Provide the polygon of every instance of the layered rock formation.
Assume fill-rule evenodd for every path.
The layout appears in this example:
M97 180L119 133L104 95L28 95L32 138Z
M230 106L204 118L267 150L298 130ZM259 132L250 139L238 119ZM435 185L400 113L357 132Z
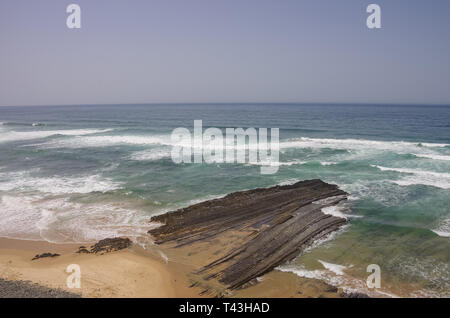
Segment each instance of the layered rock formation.
M108 238L101 240L95 244L91 246L90 251L84 246L80 246L78 251L75 253L93 253L97 254L98 253L102 254L121 250L129 247L132 245L132 241L128 238L124 237L118 237L114 238Z
M289 185L257 189L233 193L221 198L200 203L183 209L152 217L151 221L162 223L160 227L149 231L157 244L168 245L178 248L199 243L211 242L219 238L230 237L230 233L236 238L222 245L227 247L214 254L215 259L198 269L197 273L207 280L216 279L228 289L235 289L270 271L277 266L296 257L314 241L330 233L346 222L345 219L322 213L322 208L334 205L347 198L347 194L335 185L328 184L320 180L308 180Z

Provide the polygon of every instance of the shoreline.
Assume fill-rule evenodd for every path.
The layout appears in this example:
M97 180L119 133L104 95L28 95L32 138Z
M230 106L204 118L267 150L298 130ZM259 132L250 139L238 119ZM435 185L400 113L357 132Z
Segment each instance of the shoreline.
M114 298L118 297L133 298L186 298L215 297L200 285L193 287L190 272L195 268L194 264L184 261L183 257L175 261L172 253L166 264L165 259L159 254L161 250L154 249L145 250L134 244L130 248L101 255L97 254L77 254L76 252L80 245L71 243L57 244L44 241L33 241L4 238L0 238L0 279L10 282L15 283L23 288L29 288L30 284L37 284L42 287L57 290L62 293L67 292L89 298ZM304 298L319 297L336 298L341 297L337 289L318 279L302 278L294 274L275 270L268 273L257 283L235 291L224 297L261 298L275 297ZM67 277L71 274L64 272L69 264L78 264L81 269L81 289L69 289L66 284ZM32 260L33 256L46 252L59 253L61 256ZM15 297L13 292L8 296L8 291L4 291L2 297ZM27 290L21 292L26 294Z
M101 255L95 254L77 254L76 252L80 244L56 244L43 241L31 241L0 238L0 278L9 281L28 281L46 287L73 293L78 293L85 297L198 297L199 291L194 288L190 288L185 282L182 271L176 266L171 266L160 259L142 251L136 245L130 248ZM67 287L66 281L70 273L66 273L66 267L71 264L79 264L81 271L81 289ZM31 260L34 256L46 252L57 253L61 256Z
M220 297L262 298L269 297L317 297L332 298L348 296L343 289L329 284L320 279L301 277L292 273L276 270L277 266L293 260L303 250L319 239L335 231L348 220L324 213L322 209L347 199L347 194L336 186L315 179L298 182L292 185L278 186L231 193L220 199L211 200L153 217L148 221L162 223L160 227L147 231L152 243L141 246L124 237L107 238L90 244L75 243L59 244L46 242L0 238L0 279L18 282L30 281L41 286L77 294L83 297L165 297L169 298ZM69 288L73 268L78 269L81 287ZM355 297L368 296L355 293Z
M9 281L29 281L40 286L78 294L83 297L164 297L171 298L182 297L189 298L202 296L207 297L347 297L343 289L314 278L304 278L294 274L275 270L278 266L294 260L298 254L316 241L339 229L348 219L323 213L325 207L334 206L347 199L348 194L335 185L326 183L318 179L298 181L294 184L234 192L220 199L211 200L153 217L148 221L163 224L147 232L151 244L135 244L127 237L106 238L92 244L58 244L40 241L29 241L0 238L0 278ZM76 275L79 287L73 288L70 283ZM368 296L359 293L357 297Z

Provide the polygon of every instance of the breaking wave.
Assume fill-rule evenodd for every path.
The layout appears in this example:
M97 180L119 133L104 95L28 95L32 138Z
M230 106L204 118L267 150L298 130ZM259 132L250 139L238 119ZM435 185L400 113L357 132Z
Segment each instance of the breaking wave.
M450 237L450 218L448 218L441 221L441 222L436 229L431 230L438 235L442 237Z
M151 149L147 150L135 152L130 155L130 159L132 160L141 161L156 161L161 160L166 158L170 158L171 154L171 153L170 149Z
M100 192L106 192L115 190L120 188L121 184L110 179L102 177L99 175L92 175L76 177L55 176L49 177L37 177L32 175L32 171L24 171L18 172L0 173L0 191L36 191L44 193L59 194L66 194Z
M299 138L294 138L286 141L280 142L280 148L323 148L340 149L369 150L369 149L397 151L408 152L412 150L427 148L441 148L450 146L450 144L434 143L429 143L394 141L381 141L357 139L327 139L315 138L301 137Z
M389 171L396 172L409 175L404 177L399 180L393 180L392 182L402 186L417 185L423 185L432 186L444 189L450 189L450 173L441 173L437 172L420 170L416 169L398 168L392 168L375 165L370 166L377 168L382 171Z
M101 133L109 131L108 129L75 129L71 130L52 130L44 131L46 130L32 131L24 131L20 132L16 131L11 131L3 132L0 136L0 142L7 142L27 140L38 139L59 135L68 136L79 136L92 134Z
M107 237L126 236L133 238L144 236L150 227L146 214L125 206L110 204L84 204L72 202L67 198L58 198L46 199L39 196L24 196L2 195L0 199L0 236L12 238L35 240L44 240L55 243L72 242L82 243L96 241Z
M429 159L436 160L446 161L450 161L450 156L443 155L431 154L412 154L417 157Z

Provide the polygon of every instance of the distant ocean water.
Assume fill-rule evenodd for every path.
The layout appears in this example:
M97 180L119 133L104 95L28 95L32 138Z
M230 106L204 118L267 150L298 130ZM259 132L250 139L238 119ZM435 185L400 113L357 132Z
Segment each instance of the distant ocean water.
M177 105L149 105L0 107L0 236L5 237L56 242L86 242L117 235L126 235L140 241L150 226L148 222L150 216L236 191L315 178L337 184L352 195L348 203L323 212L349 217L349 225L312 248L293 262L278 269L306 277L315 277L347 289L375 293L365 287L367 264L378 264L382 271L382 294L405 296L450 296L450 107L443 106L246 104L181 104ZM174 164L170 157L171 146L170 135L175 127L185 127L192 130L195 119L202 119L204 127L253 127L280 128L280 167L277 174L260 175L260 166L249 164Z

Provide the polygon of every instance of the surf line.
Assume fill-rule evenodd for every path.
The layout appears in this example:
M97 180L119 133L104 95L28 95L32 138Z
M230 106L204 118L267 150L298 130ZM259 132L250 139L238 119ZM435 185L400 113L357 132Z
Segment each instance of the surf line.
M212 127L208 128L203 132L202 120L194 120L194 131L192 135L188 128L180 127L174 129L171 135L171 140L174 145L172 149L171 155L173 162L177 164L184 163L247 163L261 165L261 174L273 174L277 172L279 167L279 128L270 128L270 143L268 140L268 128L262 128L256 129L252 127L246 129L240 128L226 128L224 137L221 129Z

